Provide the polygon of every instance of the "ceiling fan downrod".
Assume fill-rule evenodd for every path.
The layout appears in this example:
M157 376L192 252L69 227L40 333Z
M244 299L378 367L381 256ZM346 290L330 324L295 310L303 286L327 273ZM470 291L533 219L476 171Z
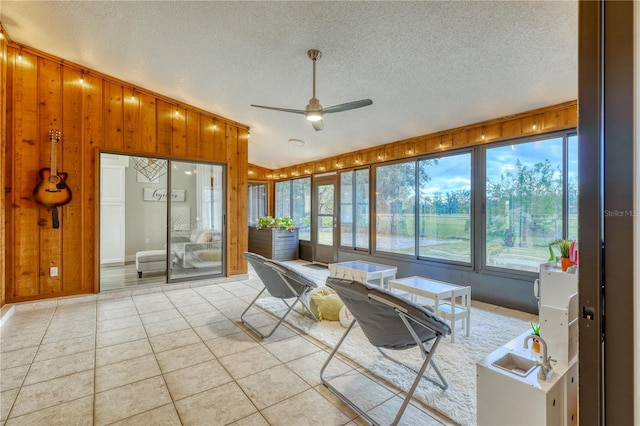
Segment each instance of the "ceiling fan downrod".
M315 49L311 49L307 51L307 56L312 60L313 64L313 78L312 97L309 102L305 110L307 120L314 122L321 121L323 116L322 111L322 107L316 97L316 61L321 58L322 55L320 51Z

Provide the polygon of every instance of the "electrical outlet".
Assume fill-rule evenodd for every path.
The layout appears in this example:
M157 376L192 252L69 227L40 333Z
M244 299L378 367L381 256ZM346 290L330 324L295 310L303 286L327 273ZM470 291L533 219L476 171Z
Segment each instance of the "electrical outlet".
M50 267L50 275L51 277L55 277L58 276L58 267Z
M150 244L150 240L148 237L146 240L146 245L149 245Z

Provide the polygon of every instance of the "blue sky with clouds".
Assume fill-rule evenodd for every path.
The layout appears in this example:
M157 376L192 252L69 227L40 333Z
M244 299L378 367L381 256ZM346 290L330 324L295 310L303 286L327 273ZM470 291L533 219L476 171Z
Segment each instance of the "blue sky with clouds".
M518 158L523 165L532 166L547 159L551 162L554 168L562 166L562 138L552 138L543 140L511 145L506 145L487 149L487 180L494 182L499 181L501 175L515 169ZM422 196L430 196L437 192L443 193L463 189L470 189L471 171L471 153L440 157L437 164L431 164L427 166L427 172L431 178L427 188L423 188ZM571 136L569 140L569 180L577 180L577 136Z

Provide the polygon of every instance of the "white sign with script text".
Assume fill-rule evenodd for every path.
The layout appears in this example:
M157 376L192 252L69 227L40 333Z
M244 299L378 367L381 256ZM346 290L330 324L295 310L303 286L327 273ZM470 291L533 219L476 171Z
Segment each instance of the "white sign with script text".
M165 188L143 188L143 200L146 201L166 202L167 198L168 190ZM186 190L182 189L173 189L171 192L171 202L184 202Z

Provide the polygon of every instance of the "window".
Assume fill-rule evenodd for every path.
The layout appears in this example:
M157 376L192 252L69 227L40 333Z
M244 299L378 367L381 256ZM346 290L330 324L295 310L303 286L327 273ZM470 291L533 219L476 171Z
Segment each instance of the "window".
M250 226L255 226L259 217L267 214L267 183L252 183L250 182L248 186L248 221Z
M563 194L565 175L563 160L567 138L556 137L548 139L490 148L486 148L486 206L485 243L486 265L535 272L539 271L539 264L546 261L549 257L548 243L564 236L566 227L563 212ZM576 189L567 193L569 202L575 207ZM570 184L576 185L576 175L571 171L569 178ZM577 171L576 157L574 153L570 169ZM570 226L577 231L577 224ZM578 148L572 147L576 153Z
M368 250L369 246L369 169L362 169L354 171L344 172L340 174L340 197L341 227L340 244L343 246Z
M311 194L311 178L302 178L298 179L276 182L275 187L275 217L291 217L294 221L297 228L299 228L299 240L310 240Z
M573 240L578 240L578 139L577 135L572 135L568 137L568 144L567 179L567 238Z
M291 217L291 181L282 181L275 183L275 217Z
M416 161L412 161L376 167L376 250L394 253L415 255L416 242L415 237L415 180Z
M471 152L437 158L424 159L418 162L419 171L419 256L435 258L469 263L471 259Z
M296 179L292 181L292 194L293 192L291 209L292 213L292 218L299 229L299 240L310 241L311 207L311 182L310 178L304 178L300 179Z

